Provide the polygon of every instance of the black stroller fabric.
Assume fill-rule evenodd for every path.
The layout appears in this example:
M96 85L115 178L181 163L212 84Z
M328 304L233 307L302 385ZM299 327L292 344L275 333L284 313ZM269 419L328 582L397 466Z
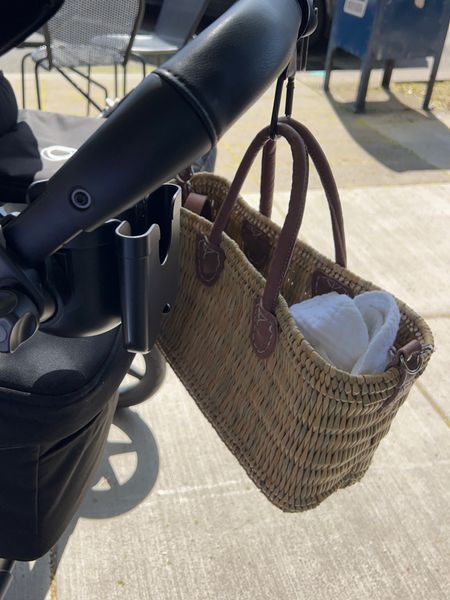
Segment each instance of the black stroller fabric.
M80 339L55 338L39 332L12 355L0 355L0 557L19 560L33 560L44 554L55 544L76 511L89 486L90 479L100 460L117 402L117 390L134 356L123 349L121 329L117 329L100 336Z
M49 179L84 142L91 135L102 125L103 119L80 117L37 111L20 110L18 114L18 121L16 125L0 137L0 203L25 203L28 187L35 181Z
M67 339L38 333L12 355L0 354L0 557L18 560L33 560L46 553L57 541L75 513L89 487L90 479L100 460L117 403L117 390L133 358L123 347L121 330L117 329L99 336L79 339ZM27 190L34 181L49 179L103 123L103 119L85 118L35 111L18 111L16 99L9 83L0 71L0 204L22 204L27 201Z
M0 56L26 39L30 34L36 31L57 12L64 0L14 0L14 2L8 2L6 6L2 5L2 17L0 20Z
M0 70L0 137L14 128L18 119L18 108L16 99L11 85L8 81Z

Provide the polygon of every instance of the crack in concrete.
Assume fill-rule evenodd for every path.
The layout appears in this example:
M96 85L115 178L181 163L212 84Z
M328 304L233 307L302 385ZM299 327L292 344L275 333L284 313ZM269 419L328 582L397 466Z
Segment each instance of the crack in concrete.
M449 429L450 427L450 416L446 414L444 410L440 406L433 398L431 394L425 388L420 381L415 384L417 388L425 398L442 421L446 424Z

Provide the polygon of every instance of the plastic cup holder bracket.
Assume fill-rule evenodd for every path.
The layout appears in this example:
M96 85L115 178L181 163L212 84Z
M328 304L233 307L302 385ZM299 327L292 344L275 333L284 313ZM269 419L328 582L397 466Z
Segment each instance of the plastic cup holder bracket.
M123 330L125 347L131 352L148 353L154 345L158 337L163 320L170 312L176 298L179 282L179 246L181 191L179 186L172 184L164 184L135 207L116 229L117 250L119 265L120 289Z

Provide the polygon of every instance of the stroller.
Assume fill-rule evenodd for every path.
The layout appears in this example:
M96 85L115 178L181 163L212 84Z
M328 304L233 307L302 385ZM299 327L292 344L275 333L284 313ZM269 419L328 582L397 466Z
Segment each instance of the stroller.
M0 277L0 558L0 599L6 594L15 560L30 561L42 556L56 543L80 505L100 461L119 396L119 387L136 354L152 351L162 322L173 304L177 290L179 241L178 236L181 189L169 180L213 147L219 138L289 64L299 38L313 31L315 18L311 0L242 0L165 64L148 76L100 125L96 124L80 148L45 182L23 180L22 189L2 181L0 203L8 205L1 218ZM19 43L54 14L63 0L11 6L11 30L1 32L0 55ZM151 390L160 383L163 366L158 358L150 370ZM143 393L123 402L123 406L142 400ZM14 117L2 112L0 125Z

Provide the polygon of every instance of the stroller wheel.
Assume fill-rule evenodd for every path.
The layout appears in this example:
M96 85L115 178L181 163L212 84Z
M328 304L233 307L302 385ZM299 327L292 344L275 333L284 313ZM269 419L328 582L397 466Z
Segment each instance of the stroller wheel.
M119 389L118 409L124 408L139 404L146 400L158 390L163 381L165 376L166 366L165 360L157 348L155 347L146 355L137 354L130 367Z

